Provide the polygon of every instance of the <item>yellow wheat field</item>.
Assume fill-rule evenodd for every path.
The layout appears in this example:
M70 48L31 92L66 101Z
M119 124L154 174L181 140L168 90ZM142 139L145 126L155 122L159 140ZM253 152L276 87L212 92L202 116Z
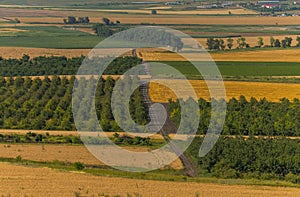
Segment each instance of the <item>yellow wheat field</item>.
M88 174L75 172L67 172L55 170L47 168L34 168L26 166L20 166L4 163L0 163L1 174L0 175L0 193L5 196L36 196L71 197L75 196L75 192L81 196L98 196L105 194L111 196L119 195L123 196L127 196L127 193L132 195L136 193L145 197L161 197L178 196L193 197L197 194L208 197L212 196L233 197L247 196L265 197L298 196L300 189L296 188L257 186L227 185L206 183L186 182L173 182L131 179L111 177L97 176L93 176Z
M185 53L186 56L192 60L197 61L209 60L220 61L236 61L259 62L300 62L300 49L296 48L291 49L285 49L267 50L245 51L231 51L214 53L210 53L210 56L205 55L197 53ZM179 55L175 53L166 53L164 49L137 49L138 53L140 57L147 61L187 61L186 59ZM211 57L208 59L206 58Z
M259 99L265 98L270 101L278 101L282 98L287 98L291 100L295 98L300 99L300 84L273 83L253 82L224 81L224 85L226 90L226 101L234 97L238 98L242 95L249 99L252 97ZM182 99L187 99L189 94L187 88L183 84L181 80L164 80L162 81L158 80L155 82L151 82L149 88L150 97L153 102L168 102L169 99L175 99L177 98L173 91L172 91L161 83L168 85L172 84L174 86L175 84L181 95L187 95ZM190 83L194 89L196 94L198 98L203 98L209 101L210 97L207 85L206 85L205 81L199 80L189 80ZM217 88L219 87L215 86L213 81L211 87ZM217 95L216 99L220 99L220 95Z
M69 58L74 57L78 57L82 55L87 55L90 51L90 49L56 49L38 48L18 47L0 47L0 56L4 58L20 58L25 54L29 55L30 57L47 56L65 56Z

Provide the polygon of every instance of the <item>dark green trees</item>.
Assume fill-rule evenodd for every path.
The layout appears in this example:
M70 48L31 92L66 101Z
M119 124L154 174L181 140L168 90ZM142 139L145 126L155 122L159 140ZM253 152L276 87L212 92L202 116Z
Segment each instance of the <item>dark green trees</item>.
M265 99L258 100L251 98L248 102L242 95L239 100L232 98L227 104L227 111L225 123L223 129L222 134L227 135L252 135L275 136L300 136L300 119L296 117L300 117L300 102L297 98L290 102L288 99L283 99L279 102L270 102ZM198 130L198 134L205 134L209 124L211 107L210 102L200 99L198 102L200 109L200 119L201 119ZM179 101L170 101L169 108L172 120L178 125L180 121L180 114Z

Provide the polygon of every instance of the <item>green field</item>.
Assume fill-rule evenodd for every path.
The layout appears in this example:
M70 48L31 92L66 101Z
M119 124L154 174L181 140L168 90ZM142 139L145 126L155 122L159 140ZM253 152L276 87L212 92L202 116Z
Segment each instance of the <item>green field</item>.
M288 27L284 25L285 26L263 25L187 25L181 24L183 25L172 25L171 27L176 29L180 31L187 32L193 37L197 38L220 37L226 37L230 36L235 37L240 36L244 36L248 34L253 35L257 35L261 36L266 35L274 36L279 35L298 35L300 34L300 30L298 26L290 26ZM205 31L208 34L204 34Z
M59 27L51 26L36 26L32 27L22 26L13 28L20 30L25 30L21 32L0 33L0 46L19 47L25 47L48 48L59 48L63 49L76 48L92 48L99 43L102 39L94 35L93 35L75 30L68 29L64 29ZM5 27L0 27L0 29Z
M273 62L216 62L217 65L221 73L224 77L261 77L282 76L300 76L300 63ZM190 62L163 61L162 63L169 65L173 67L182 73L188 78L196 78L201 76L194 66L192 66ZM161 73L168 73L167 71L165 72L162 69L152 68L151 67L153 74L159 75Z

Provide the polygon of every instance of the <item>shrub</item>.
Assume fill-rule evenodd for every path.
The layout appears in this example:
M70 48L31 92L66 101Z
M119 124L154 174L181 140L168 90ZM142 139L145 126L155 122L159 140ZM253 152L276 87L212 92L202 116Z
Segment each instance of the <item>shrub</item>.
M83 170L85 168L84 164L83 164L80 162L75 162L74 165L75 169L78 170Z
M292 173L289 173L285 176L285 180L293 183L299 184L300 182L300 175L296 175Z

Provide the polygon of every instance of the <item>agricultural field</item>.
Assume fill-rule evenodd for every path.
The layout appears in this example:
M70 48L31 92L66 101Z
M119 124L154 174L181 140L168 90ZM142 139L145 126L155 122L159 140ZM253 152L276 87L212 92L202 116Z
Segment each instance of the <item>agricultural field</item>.
M299 48L274 49L247 49L239 50L223 51L211 52L208 57L208 54L191 53L190 54L188 50L184 55L194 61L227 61L252 62L299 62L299 55L300 51ZM140 53L142 58L147 61L164 61L183 62L188 60L179 55L170 51L166 52L166 49L151 49L138 49L138 53Z
M94 176L84 173L59 171L47 168L35 168L28 166L13 165L5 163L1 163L1 180L0 193L13 196L18 195L36 195L37 193L49 196L73 196L77 195L96 196L107 195L112 196L119 195L123 196L136 194L142 196L171 196L179 193L185 196L190 196L192 197L198 194L206 196L254 196L296 196L300 190L296 188L258 186L240 186L223 184L182 182L162 181L140 180L133 179L101 176Z
M220 2L213 6L211 1L171 2L167 0L151 0L147 2L95 0L80 1L0 0L0 110L0 196L104 196L108 197L127 196L226 196L298 196L300 192L299 130L300 70L300 18L298 10L288 10L286 15L280 11L253 9L247 1L225 5ZM120 155L116 150L111 150L107 139L99 135L98 123L112 142L124 149L139 153L159 149L172 140L180 145L187 139L194 138L189 147L173 162L155 170L147 172L130 172L118 170L106 165L92 154L82 142L106 150L113 156ZM196 69L176 52L180 52L195 61L215 61L223 78L226 91L226 116L221 135L209 153L199 158L200 145L204 142L212 115L210 94L206 83ZM167 27L181 31L199 42L202 46L195 44L186 36L172 35L167 31L137 33L125 38L140 43L147 43L148 38L157 43L163 43L161 48L136 48L116 40L108 49L98 48L95 53L89 53L98 43L120 31L143 25ZM159 118L156 109L149 109L152 103L161 103L166 109L166 121L160 131L149 137L145 130L139 133L122 113L114 114L111 108L111 99L119 82L122 88L118 95L117 110L123 112L122 101L128 93L133 92L129 99L129 117L135 124L149 128L148 123L156 125ZM112 62L101 79L95 81L93 70L85 71L81 76L74 76L87 55L93 61L106 62L109 56L118 50L128 49L126 53ZM151 66L152 62L166 63L185 75L195 91L197 99L188 99L189 92L182 80L173 75L171 79L166 79L167 70ZM201 119L195 134L191 135L194 121L181 113L191 114L195 109L197 103ZM139 78L147 79L154 75L160 78L132 91L132 85L139 85ZM125 71L146 62L144 69L138 71L137 76L124 75ZM183 99L181 104L169 85L179 89ZM94 109L90 109L85 94L95 98ZM170 142L171 155L178 153L178 146ZM183 136L175 133L179 126L184 127ZM75 120L80 114L85 119L79 124ZM123 157L132 163L139 163L133 158ZM215 129L222 120L215 117ZM100 59L92 59L96 53L101 54ZM84 131L85 137L80 136L76 130ZM232 47L228 46L228 38L232 38ZM203 46L207 52L198 53ZM124 122L125 127L120 127L119 120ZM216 81L208 81L215 87ZM95 93L91 92L94 88L90 84L95 84ZM127 163L127 169L135 169ZM98 117L95 123L93 115ZM159 157L154 162L161 162ZM276 39L271 43L270 37ZM183 102L186 108L180 107ZM219 99L219 94L213 99ZM294 4L289 0L287 4Z
M221 74L224 78L229 77L241 77L245 76L254 77L282 77L286 76L287 77L300 76L300 64L297 62L250 62L240 61L242 62L234 61L216 61L215 63L218 67ZM173 61L162 61L161 63L168 65L176 69L183 74L188 78L197 77L201 77L201 75L197 69L190 62L178 61L179 62ZM168 73L156 67L152 67L151 72L155 75L160 75L160 73ZM206 63L204 60L201 64L205 65Z
M16 58L18 59L22 58L23 55L26 54L33 58L35 57L44 56L48 57L51 56L66 56L67 58L78 57L82 55L87 55L90 51L90 49L54 49L40 48L20 47L0 47L0 52L2 57L6 59L12 58Z
M40 144L18 144L8 145L2 144L0 147L0 158L15 158L19 156L23 159L27 160L45 162L52 162L56 161L70 163L80 162L86 165L103 166L106 165L100 161L96 158L87 150L85 146L81 145L69 145L61 144L63 145ZM124 149L135 152L145 152L149 151L147 147L129 147L123 146ZM181 161L178 159L169 165L170 168L174 169L179 170L183 168Z
M1 28L0 26L0 40L1 46L5 46L16 47L20 46L24 47L43 48L57 48L66 49L70 48L73 49L92 48L102 40L99 37L91 35L91 34L78 31L75 31L71 29L65 29L53 26L46 26L48 27L42 26L19 26L11 29L10 28L11 32L7 33L7 27ZM79 36L80 39L76 40Z
M157 15L228 15L229 12L234 15L257 15L258 13L254 11L243 9L225 9L199 10L181 11L167 10L163 9L159 9L159 10L157 13ZM128 10L120 10L112 9L106 10L102 9L96 10L100 12L119 13L138 14L150 14L149 7L148 9ZM83 11L85 10L80 10L80 9L78 10ZM156 8L151 8L154 9Z
M274 83L252 82L224 81L224 85L226 90L226 96L227 100L233 98L238 98L242 95L246 97L248 100L253 97L259 100L265 98L271 101L278 102L280 99L285 98L292 100L296 98L300 99L300 84ZM177 98L173 91L172 91L164 85L162 83L170 86L172 84L177 84L177 89L180 90L180 95L190 95L184 92L187 91L184 86L179 86L183 84L180 79L178 80L162 80L161 83L159 79L158 80L150 83L149 93L152 101L155 102L162 102L166 103L170 99L177 99ZM205 81L197 80L191 80L190 83L194 89L198 98L203 98L209 101L210 97L207 85L206 85ZM218 97L214 98L218 100Z

